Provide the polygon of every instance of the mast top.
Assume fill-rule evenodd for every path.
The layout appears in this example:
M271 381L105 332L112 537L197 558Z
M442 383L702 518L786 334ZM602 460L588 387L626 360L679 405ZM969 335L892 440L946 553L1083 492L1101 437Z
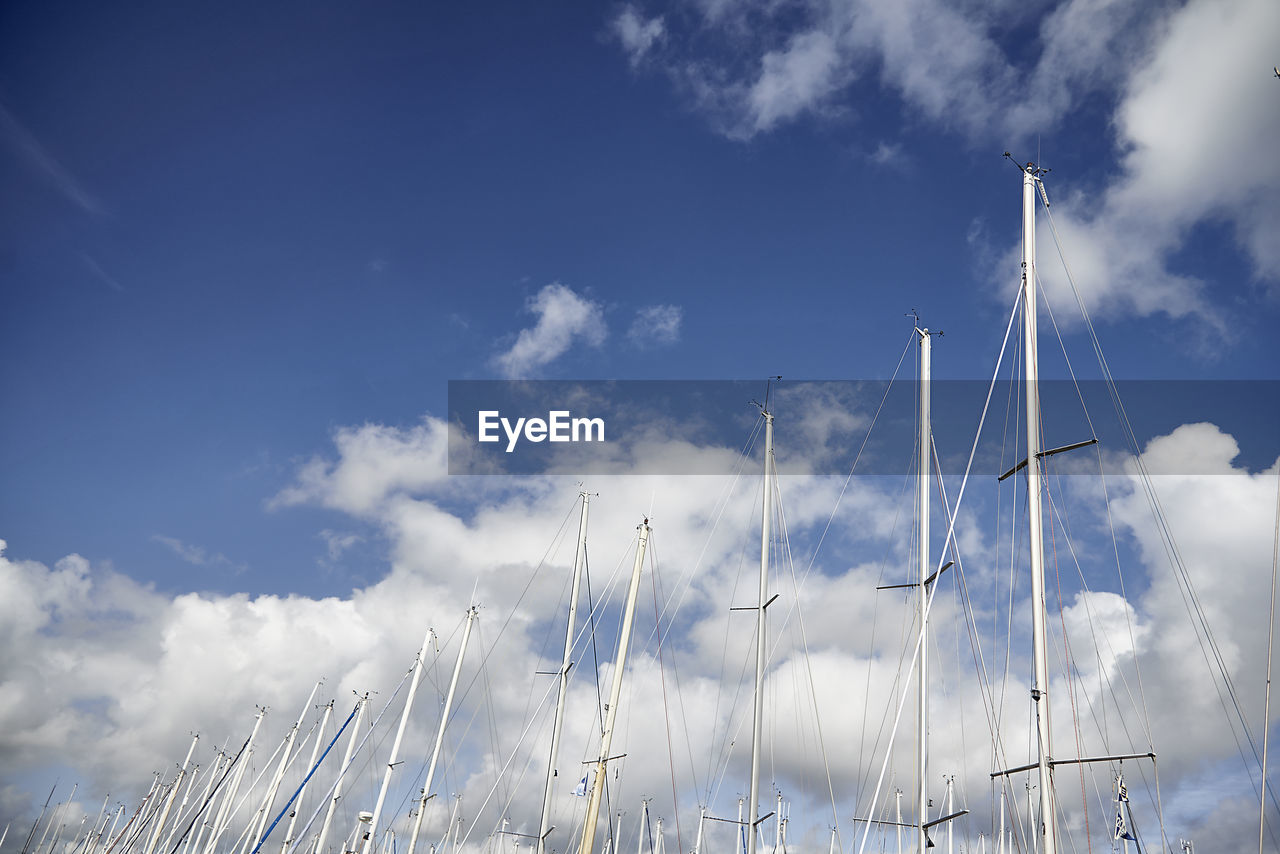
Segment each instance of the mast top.
M1002 156L1007 159L1021 171L1037 179L1041 176L1051 171L1051 169L1043 167L1033 161L1027 161L1024 165L1014 158L1009 151L1005 151Z

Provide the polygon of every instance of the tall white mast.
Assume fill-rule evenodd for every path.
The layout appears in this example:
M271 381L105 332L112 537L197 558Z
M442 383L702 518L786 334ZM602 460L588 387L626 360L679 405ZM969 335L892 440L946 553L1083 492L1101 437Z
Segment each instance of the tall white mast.
M585 560L587 527L589 510L589 495L584 490L580 494L581 500L580 525L574 563L566 636L561 667L558 676L559 682L551 748L543 799L541 819L538 835L537 854L545 854L546 838L550 831L550 818L553 784L557 774L558 751L562 730L576 620L576 613L580 590L581 571Z
M192 851L200 851L200 841L205 831L210 825L210 816L212 812L212 802L213 786L229 759L220 749L215 754L207 782L200 799L201 806L196 814L199 825L194 836L188 834L188 838L183 846L183 854L188 854Z
M321 679L314 687L302 709L296 722L286 736L280 761L270 784L256 820L257 824L249 850L256 848L262 837L270 817L270 812L287 768L302 725L316 693L323 682Z
M111 795L108 793L105 799L99 815L91 827L89 833L84 842L83 849L86 854L91 854L97 839L101 837L101 831L105 829L106 809ZM4 833L0 835L0 850L3 850L3 843L8 831L8 826L7 824ZM95 842L90 842L91 838Z
M201 767L198 763L192 768L187 781L187 786L183 796L183 799L178 808L178 813L175 817L174 824L168 837L163 844L163 850L169 852L173 851L181 841L173 844L173 837L177 835L178 830L191 814L187 813L186 809L200 773Z
M286 853L293 844L298 814L305 797L309 781L310 770L315 768L325 731L331 717L335 702L331 699L325 706L323 715L316 735L316 739L307 765L308 775L300 789L297 798L297 805L293 807L285 834L281 849L282 854Z
M400 747L414 700L430 637L430 629L424 637L423 644L415 662L409 690L379 794L360 854L369 854L378 831L378 823L390 783L398 758Z
M921 636L919 648L917 742L917 790L916 851L923 854L927 848L926 826L928 819L928 641L926 621L930 567L929 529L930 525L931 404L931 338L928 330L916 327L920 346L918 468L919 564L919 579L917 597Z
M896 811L897 849L897 854L903 854L904 850L903 845L903 827L901 803L903 791L900 788L895 790ZM835 832L833 828L833 838Z
M759 592L756 635L757 639L751 771L748 807L747 842L747 854L756 854L756 833L759 814L759 771L762 749L764 676L767 650L766 618L769 560L771 541L770 527L772 512L772 484L769 477L773 461L773 415L763 407L762 414L765 419L765 437Z
M191 758L199 738L199 733L195 733L183 763L176 778L151 836L145 849L145 854L152 854L158 844L160 836L167 822L180 788L182 782L187 773ZM166 840L165 848L177 829L176 822ZM182 805L186 804L185 797Z
M325 850L324 846L329 833L334 812L342 794L343 777L349 767L359 733L360 725L364 716L368 698L367 694L357 700L357 714L351 736L348 741L337 779L334 784L333 790L315 849L316 854L324 854Z
M1026 399L1027 454L1027 477L1033 640L1034 681L1031 692L1036 716L1037 738L1036 750L1039 773L1039 815L1043 854L1056 854L1055 809L1051 762L1050 716L1044 569L1040 456L1040 410L1038 392L1038 358L1035 253L1035 214L1036 194L1040 171L1036 165L1029 163L1023 169L1023 253L1022 270Z
M783 812L783 797L781 792L779 791L776 798L775 827L775 844L774 846L775 854L780 854L782 846L782 834L783 822L782 818Z
M106 831L105 835L101 836L98 842L98 852L106 852L111 841L114 837L116 827L126 811L125 805L121 803L111 823L110 829Z
M646 518L638 528L639 532L637 548L618 648L605 724L602 734L600 752L583 828L578 854L592 854L600 804L606 779L606 768L621 692L622 680L638 595L639 584L650 527Z
M451 711L464 657L473 623L479 613L474 605L468 611L465 627L437 733L436 738L423 789L418 814L415 821L407 854L414 854L427 801L431 796L431 790L444 735L445 727Z
M222 802L208 843L205 850L205 854L213 854L230 821L230 813L242 779L253 753L255 739L262 722L267 712L267 708L260 708L256 717L255 723L249 739L240 756L241 761L234 774L231 786Z

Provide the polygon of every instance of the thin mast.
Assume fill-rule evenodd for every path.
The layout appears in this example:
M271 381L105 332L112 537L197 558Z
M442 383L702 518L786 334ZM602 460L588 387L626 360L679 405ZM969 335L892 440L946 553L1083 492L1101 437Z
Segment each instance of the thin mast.
M58 784L55 782L43 807L34 824L21 850L21 854L27 854L31 841L43 818Z
M336 779L316 846L315 854L324 854L324 845L328 836L336 806L342 795L342 786L343 778L350 764L367 704L368 694L358 697L357 704L358 708L356 720Z
M930 508L931 416L931 339L928 329L916 328L920 348L918 469L919 561L919 579L917 597L921 636L919 647L917 742L917 791L916 850L922 854L927 848L926 824L928 820L928 640L926 623L928 604L928 579L931 571L929 542Z
M304 705L296 722L286 735L281 758L270 784L256 820L256 829L248 846L250 850L255 849L264 835L274 801L290 760L299 732L319 688L323 683L323 679L317 682Z
M558 773L557 766L559 746L562 730L576 620L576 615L580 589L581 572L585 561L587 528L589 509L589 495L584 490L580 493L581 501L580 525L574 564L567 628L561 668L558 675L559 683L551 749L545 786L537 846L537 854L545 854L546 838L550 831L550 817L553 782Z
M310 775L309 773L297 796L298 806L292 809L281 850L283 854L290 848L294 841L294 834L299 811L309 783ZM310 758L306 767L311 770L315 768L323 740L324 733L333 711L335 701L331 699L325 706L325 708Z
M183 763L172 786L168 797L145 849L145 854L153 854L178 794L180 786L187 772L192 755L199 739L199 734L195 733ZM165 848L178 828L176 823L166 839Z
M1023 171L1023 274L1026 399L1027 470L1034 678L1031 694L1034 704L1037 729L1036 749L1039 773L1040 828L1043 854L1056 854L1055 810L1051 760L1049 685L1047 657L1047 640L1040 457L1040 410L1038 392L1038 360L1035 251L1035 215L1036 193L1040 170L1035 164L1028 163Z
M231 786L222 802L214 824L214 830L205 849L205 854L213 854L230 821L230 814L245 771L253 754L255 739L261 724L267 712L266 708L260 707L246 748L244 750L244 762L240 763L233 777Z
M387 767L369 826L368 832L363 842L361 854L369 854L378 830L378 823L393 773L398 759L399 751L416 692L430 637L430 629L424 637L423 644L415 662L409 691L393 745Z
M756 854L756 832L759 815L759 772L762 749L764 675L767 649L766 618L769 560L769 552L771 543L772 487L769 476L773 458L773 415L762 406L762 414L765 419L765 437L761 540L761 551L756 635L757 639L751 772L748 808L747 841L746 854Z
M213 788L223 768L223 759L230 759L219 750L215 754L209 778L200 800L200 805L193 819L198 819L200 825L194 836L190 835L189 830L183 849L183 854L188 854L191 850L200 851L200 842L205 830L210 824L210 817ZM171 849L164 854L174 854Z
M422 792L422 796L417 817L414 824L408 854L414 853L427 802L429 798L446 725L451 711L464 657L473 623L479 613L474 605L468 610L466 623L440 722L427 774Z
M626 661L638 594L639 582L650 528L646 517L639 527L638 543L619 642L604 730L602 734L600 754L595 770L595 776L583 828L578 854L592 854L600 804L606 779L606 766L621 693L622 677Z

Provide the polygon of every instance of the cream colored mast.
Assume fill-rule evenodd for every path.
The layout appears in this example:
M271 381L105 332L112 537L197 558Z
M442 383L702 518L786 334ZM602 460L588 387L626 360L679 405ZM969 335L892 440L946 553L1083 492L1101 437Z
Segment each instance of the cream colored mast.
M772 483L769 477L773 461L773 415L762 406L762 414L765 420L764 476L762 506L761 550L756 637L757 641L751 772L748 807L747 842L746 854L756 854L757 825L759 821L759 773L762 749L763 715L763 694L767 647L766 628L766 617L769 562L771 539L770 527L772 512Z
M550 817L554 780L557 776L558 752L562 732L569 673L572 665L571 657L576 625L577 604L579 599L581 575L586 556L586 539L590 497L586 491L580 493L581 502L580 523L571 588L566 635L561 667L558 674L557 704L553 727L553 734L544 793L536 854L545 854L547 837L551 830Z
M474 621L478 615L478 609L473 605L468 611L460 647L453 671L422 792L418 813L413 827L408 854L414 854L427 802L432 797L431 790L443 740L446 725L451 713L465 653Z
M398 762L399 752L416 693L422 668L423 668L431 633L428 631L414 665L407 697L379 793L361 850L361 854L369 854L375 843L375 838L378 834L379 822L392 775Z
M606 776L606 763L610 759L609 752L620 699L622 680L634 618L640 578L650 528L646 517L639 527L638 545L628 595L612 680L612 685L601 742L600 754L595 769L595 775L585 818L578 854L592 854L595 833Z
M926 624L929 595L930 559L929 538L930 512L931 416L931 340L929 330L916 327L920 346L918 511L919 519L919 579L917 598L922 638L919 647L917 740L917 784L916 851L925 854L927 847L926 826L928 822L928 655L929 643Z
M1039 791L1041 854L1057 854L1050 732L1050 707L1048 691L1047 639L1043 544L1040 426L1040 412L1038 392L1038 364L1035 241L1035 208L1040 169L1032 162L1023 168L1023 254L1022 269L1026 398L1027 448L1027 477L1032 612L1034 681L1031 693L1034 705L1037 731L1036 755L1039 772Z

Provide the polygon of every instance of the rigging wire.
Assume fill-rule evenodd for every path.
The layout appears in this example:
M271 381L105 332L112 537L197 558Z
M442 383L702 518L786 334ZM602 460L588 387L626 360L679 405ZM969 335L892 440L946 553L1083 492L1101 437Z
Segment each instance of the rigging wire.
M775 474L774 485L776 507L779 519L778 530L781 536L780 548L785 555L785 563L789 566L798 625L810 691L809 696L813 704L812 708L818 742L819 751L821 755L838 843L843 845L829 759L819 715L816 693L816 682L813 672L809 646L803 618L803 611L800 607L800 586L795 575L795 569L780 487Z
M1263 754L1261 774L1265 787L1267 767L1269 716L1272 663L1272 650L1274 635L1275 601L1278 568L1280 568L1280 466L1277 470L1277 499L1273 546L1271 588L1269 603L1269 621L1267 651L1266 684L1264 710L1262 725ZM1263 840L1265 829L1265 799L1260 799L1259 852L1262 854Z
M949 515L948 525L944 542L951 539L954 535L956 521L972 468L999 372L1004 352L1008 342L1016 312L1016 303L1015 310L1011 313L1001 350L986 397L964 473L957 495L955 511ZM923 627L927 622L927 617L938 588L936 584L928 595L921 622L922 631L918 636L912 664L908 671L908 679L914 668L914 663L919 651L919 645L924 639ZM884 771L882 766L881 777L873 793L872 807L868 812L868 817L874 813L875 805L883 779ZM897 719L900 719L906 700L906 690L904 690L898 708ZM863 852L871 827L869 822L863 836L859 852ZM939 558L935 572L940 572L946 555ZM888 756L886 752L885 767L888 763ZM898 726L895 719L894 731Z
M1086 325L1100 367L1123 431L1134 454L1134 464L1160 533L1161 543L1172 568L1185 606L1195 628L1198 641L1220 700L1226 703L1221 694L1224 687L1256 760L1260 764L1261 758L1244 710L1236 693L1235 686L1188 569L1170 529L1167 516L1156 492L1138 446L1136 435L1119 395L1109 364L1102 352L1100 342L1070 270L1052 214L1046 207L1052 234L1065 270L1067 279ZM1252 784L1252 766L1247 762L1235 723L1228 713L1227 718ZM1270 795L1273 803L1280 809L1274 792L1265 779L1261 781L1260 799ZM1160 823L1162 844L1167 846L1161 809ZM1157 786L1157 802L1161 798Z
M665 678L664 652L662 642L663 632L657 632L657 645L658 667L663 700L663 707L668 755L669 770L672 788L674 817L676 828L678 849L683 852L683 846L679 818L679 798L675 778L674 753L671 738L671 718ZM651 534L648 554L650 565L651 584L654 600L655 624L659 623L661 617L658 607L660 597L659 590L657 550ZM693 784L697 792L696 779Z

